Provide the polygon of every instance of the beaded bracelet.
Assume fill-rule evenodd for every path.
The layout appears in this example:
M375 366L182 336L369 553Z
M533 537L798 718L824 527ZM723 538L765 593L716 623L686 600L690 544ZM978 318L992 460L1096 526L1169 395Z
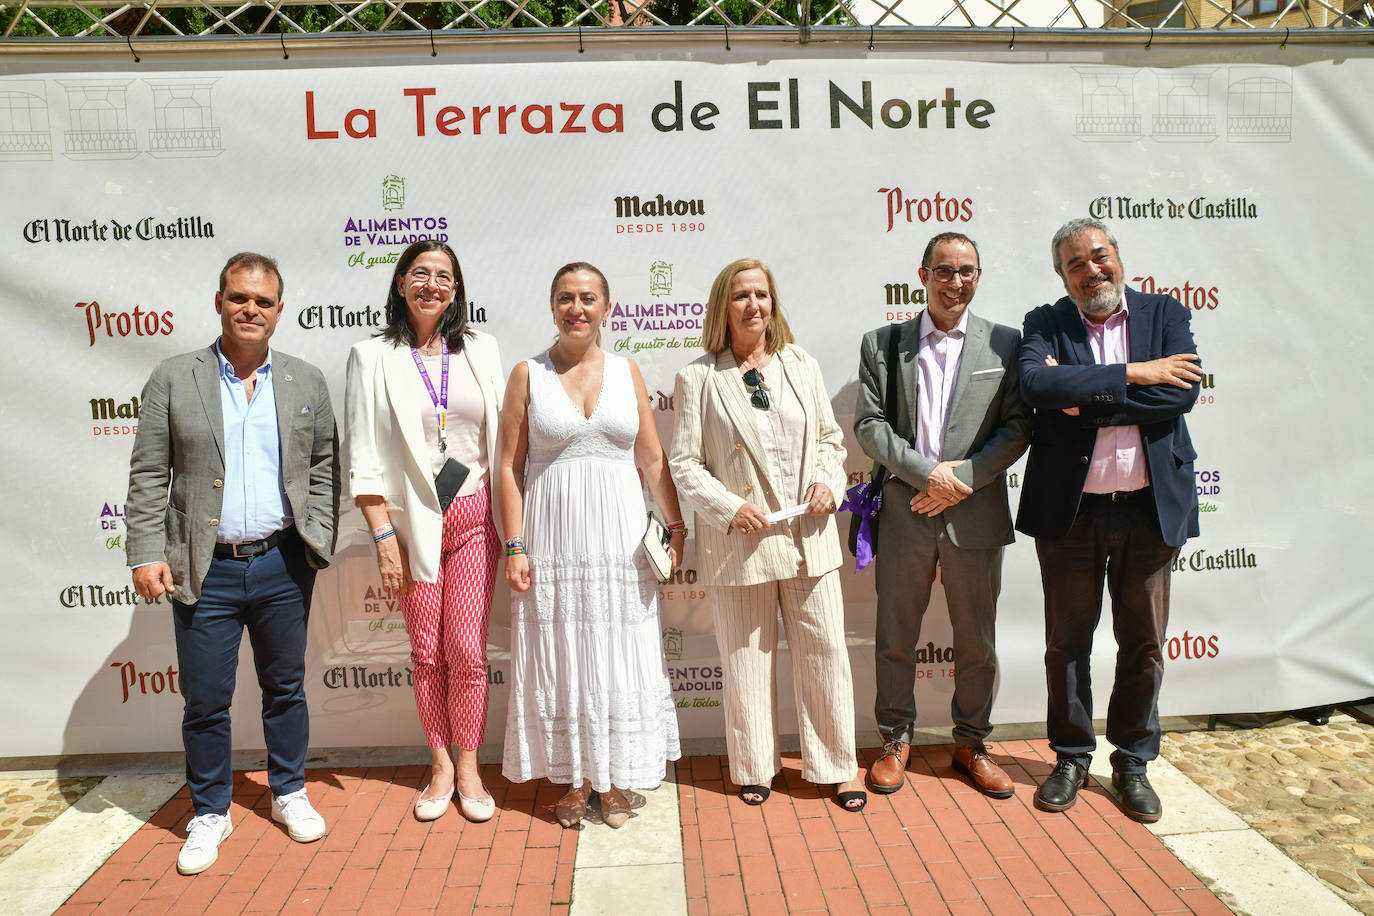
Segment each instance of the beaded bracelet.
M523 544L517 544L513 546L508 546L505 550L505 556L509 558L513 556L526 554L526 550Z
M684 522L680 520L669 524L665 528L671 533L676 533L680 531L684 537L688 534L688 530Z

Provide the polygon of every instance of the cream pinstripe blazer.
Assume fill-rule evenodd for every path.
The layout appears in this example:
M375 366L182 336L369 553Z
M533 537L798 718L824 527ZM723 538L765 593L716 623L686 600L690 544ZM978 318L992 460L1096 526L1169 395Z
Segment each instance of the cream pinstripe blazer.
M707 354L678 371L674 399L676 421L669 466L679 494L694 511L699 576L704 585L747 586L796 576L793 542L785 525L750 534L729 531L735 512L747 501L771 512L797 504L800 494L778 493L769 473L752 406L732 352L727 348L719 354ZM846 481L844 466L846 455L818 362L798 346L787 345L775 357L782 360L786 379L804 409L806 422L803 453L798 456L803 484L822 483L831 489L837 503L844 497ZM805 575L818 576L838 567L843 560L834 513L822 516L806 514L798 518Z

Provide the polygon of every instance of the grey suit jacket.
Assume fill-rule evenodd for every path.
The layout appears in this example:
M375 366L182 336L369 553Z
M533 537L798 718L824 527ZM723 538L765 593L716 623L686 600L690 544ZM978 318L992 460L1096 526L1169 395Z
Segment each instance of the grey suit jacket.
M969 313L952 403L947 418L941 460L964 460L954 474L975 492L941 514L949 538L958 547L983 549L1007 545L1014 540L1004 471L1028 448L1032 423L1031 414L1020 398L1016 358L1020 341L1020 332ZM898 327L900 361L897 400L892 416L886 416L883 404L887 377L886 356L891 325L867 333L862 341L854 431L864 452L914 489L922 490L937 462L924 457L913 448L917 432L919 371L917 361L920 320L920 314ZM884 506L884 511L910 511L909 506Z
M126 510L128 559L130 566L161 561L169 563L175 585L170 597L186 605L197 601L213 552L223 503L224 435L218 360L212 346L164 360L156 367L142 393L139 425L133 448ZM337 437L330 398L322 372L307 362L273 350L273 387L276 401L283 483L297 530L306 545L309 562L317 568L326 567L334 549L340 484Z

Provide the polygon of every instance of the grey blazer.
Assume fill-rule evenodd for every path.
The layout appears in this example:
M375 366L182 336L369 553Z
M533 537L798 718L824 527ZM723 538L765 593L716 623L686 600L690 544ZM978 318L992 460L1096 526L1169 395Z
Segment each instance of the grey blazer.
M945 432L942 460L966 459L954 472L956 477L974 489L973 493L941 514L949 538L958 547L985 549L1010 544L1014 538L1004 471L1028 448L1032 423L1031 413L1020 398L1016 358L1020 341L1020 332L969 313L960 363ZM891 417L885 415L883 400L886 384L886 352L891 326L868 332L862 340L858 399L853 427L863 452L913 488L921 491L936 463L914 450L918 418L919 371L917 361L920 315L897 327L899 366L897 404Z
M224 435L218 362L212 346L164 360L156 367L142 392L139 425L133 447L126 509L128 562L130 566L161 561L168 562L175 585L170 597L186 605L197 601L213 552L223 503ZM273 350L273 380L280 440L282 478L297 530L306 545L308 561L316 568L326 567L334 549L340 484L337 436L330 398L322 372L307 362Z

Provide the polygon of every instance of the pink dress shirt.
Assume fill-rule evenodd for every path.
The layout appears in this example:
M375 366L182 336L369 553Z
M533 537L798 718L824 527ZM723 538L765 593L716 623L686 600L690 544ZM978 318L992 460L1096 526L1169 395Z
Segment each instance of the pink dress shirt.
M920 335L917 358L920 381L918 397L918 426L915 447L920 454L937 462L941 460L947 419L961 357L967 319L967 310L954 329L947 333L936 328L927 311L922 313L919 326Z
M1137 490L1150 485L1139 426L1109 426L1098 430L1090 466L1083 489L1085 493L1097 494ZM1123 364L1129 362L1129 347L1128 310L1123 296L1120 308L1100 324L1081 316L1095 362L1100 365Z

